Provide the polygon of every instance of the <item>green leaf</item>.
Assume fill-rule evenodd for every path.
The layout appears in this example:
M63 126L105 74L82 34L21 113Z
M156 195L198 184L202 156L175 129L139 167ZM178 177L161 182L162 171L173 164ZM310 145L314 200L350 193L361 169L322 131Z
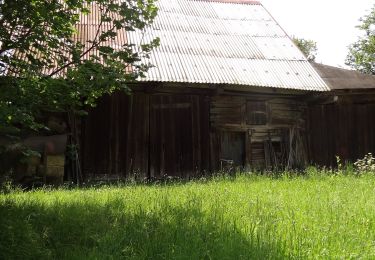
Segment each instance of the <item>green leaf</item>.
M0 27L0 40L2 44L0 52L0 72L6 68L15 73L18 77L10 77L0 76L0 129L4 129L21 134L25 130L46 131L44 115L46 111L50 112L69 113L76 110L81 117L88 111L89 107L95 106L103 95L112 93L118 89L130 93L127 83L144 74L151 65L138 63L144 58L148 58L152 49L158 45L158 38L142 46L140 51L136 52L141 46L116 44L116 49L107 42L117 39L118 31L122 29L131 30L142 29L151 24L156 14L157 9L153 1L123 1L119 2L111 0L65 0L61 1L53 0L49 1L41 0L6 0L0 2L1 23L7 25ZM91 26L99 32L98 37L87 37L87 31L77 31L83 27L76 26L81 15L88 21L87 17L92 12L91 7L95 3L100 4L101 14L101 21L95 21ZM20 34L16 39L12 34L16 27ZM125 69L130 66L134 68L131 72ZM13 55L16 48L18 56ZM94 27L102 24L101 28Z

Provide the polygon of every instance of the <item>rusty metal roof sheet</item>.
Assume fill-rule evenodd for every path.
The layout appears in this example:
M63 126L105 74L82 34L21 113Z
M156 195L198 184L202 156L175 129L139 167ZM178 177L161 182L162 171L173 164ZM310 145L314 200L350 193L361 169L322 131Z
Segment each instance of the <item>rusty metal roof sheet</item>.
M98 4L94 3L90 3L85 6L91 11L87 14L81 13L79 21L75 26L76 32L73 36L73 41L84 44L82 60L90 59L90 56L95 55L99 56L99 52L97 48L91 49L92 42L104 32L108 31L109 29L113 27L113 24L109 22L103 22L99 28L101 17L103 14ZM45 61L47 58L53 62L47 62L49 66L47 67L43 67L41 72L46 75L53 73L61 67L58 63L59 53L69 57L69 52L62 49L57 50L60 52L52 52L50 56L46 57L32 48L30 52L34 58ZM123 45L127 43L126 32L124 28L115 31L117 34L114 38L101 43L101 46L110 46L116 49L120 49ZM27 53L16 50L14 56L19 59L28 60ZM63 76L66 72L66 68L57 74L59 76ZM46 48L50 48L47 44L43 43L39 43ZM19 73L10 71L9 75L16 75ZM114 14L109 13L109 15L114 16ZM48 26L45 30L49 30Z
M135 44L146 43L156 37L160 37L160 46L152 52L149 62L156 66L149 70L144 81L233 84L305 90L325 91L329 89L325 83L296 46L262 5L258 1L210 0L158 0L159 12L153 25L145 31L128 31L126 37L129 42Z

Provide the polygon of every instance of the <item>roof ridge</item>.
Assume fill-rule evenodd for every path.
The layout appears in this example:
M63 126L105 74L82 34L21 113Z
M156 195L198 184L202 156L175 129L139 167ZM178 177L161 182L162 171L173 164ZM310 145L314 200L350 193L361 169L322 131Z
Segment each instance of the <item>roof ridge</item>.
M236 4L240 4L257 5L262 5L261 2L254 0L192 0L195 1L210 2L227 3Z

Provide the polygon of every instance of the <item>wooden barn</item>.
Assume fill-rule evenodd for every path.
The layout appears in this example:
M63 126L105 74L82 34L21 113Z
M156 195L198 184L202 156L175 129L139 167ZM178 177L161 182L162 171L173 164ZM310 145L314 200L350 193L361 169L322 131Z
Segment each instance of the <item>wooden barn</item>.
M157 4L159 8L158 16L150 29L145 32L132 31L126 33L126 40L137 45L141 39L160 37L160 46L151 53L150 62L155 66L139 82L132 84L132 95L119 93L103 98L100 103L84 120L82 127L81 157L83 174L86 179L141 178L160 178L167 176L190 178L229 168L252 169L271 169L287 167L301 167L309 161L307 118L310 114L307 108L313 93L329 91L327 85L283 30L259 2L244 0L240 1L232 0L159 0Z
M331 91L313 94L309 105L308 121L309 129L309 141L310 159L312 163L327 166L336 166L336 156L339 156L343 162L347 161L354 162L370 152L375 154L375 76L362 74L355 71L314 63L313 65L317 71L325 81L329 87Z

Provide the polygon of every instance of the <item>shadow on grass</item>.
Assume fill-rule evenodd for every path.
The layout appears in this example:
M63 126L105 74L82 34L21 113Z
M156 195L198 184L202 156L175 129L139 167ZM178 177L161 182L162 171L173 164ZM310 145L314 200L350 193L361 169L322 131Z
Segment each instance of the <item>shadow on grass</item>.
M44 259L48 258L69 259L80 259L84 258L107 259L129 258L138 259L259 259L271 258L275 259L284 257L279 245L269 244L250 234L246 235L233 223L227 223L219 212L204 213L199 205L173 206L167 204L159 206L152 210L146 210L141 207L129 209L124 201L116 200L100 204L88 201L81 203L59 203L55 201L49 205L36 202L30 203L17 203L13 200L6 200L0 207L0 259Z

